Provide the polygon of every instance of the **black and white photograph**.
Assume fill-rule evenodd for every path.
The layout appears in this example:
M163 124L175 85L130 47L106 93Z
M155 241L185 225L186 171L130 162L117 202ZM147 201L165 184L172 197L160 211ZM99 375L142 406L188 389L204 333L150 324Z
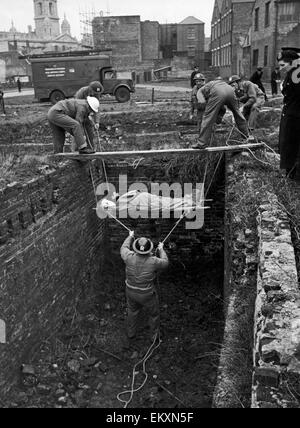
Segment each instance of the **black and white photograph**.
M150 426L154 424L199 425L203 422L203 409L277 409L300 408L300 0L74 0L0 0L0 408L101 409L98 422L104 425Z

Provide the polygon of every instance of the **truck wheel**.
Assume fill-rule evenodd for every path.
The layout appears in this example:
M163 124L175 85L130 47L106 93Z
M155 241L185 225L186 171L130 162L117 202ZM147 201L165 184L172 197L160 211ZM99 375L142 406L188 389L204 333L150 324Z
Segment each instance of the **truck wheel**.
M130 91L125 87L121 87L117 89L115 93L116 100L120 103L128 102L130 99Z
M53 91L50 97L50 100L52 104L55 104L60 101L65 99L65 95L60 91L58 90L54 90L56 91Z

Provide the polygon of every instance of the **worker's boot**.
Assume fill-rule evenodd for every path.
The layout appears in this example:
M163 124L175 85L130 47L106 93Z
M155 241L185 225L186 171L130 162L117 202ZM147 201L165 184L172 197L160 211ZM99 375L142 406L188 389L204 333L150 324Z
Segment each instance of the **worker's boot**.
M85 148L79 149L79 154L84 155L88 155L96 153L94 152L96 151L92 149L87 147L83 147Z
M209 145L206 143L199 141L191 147L194 149L204 149L208 147Z

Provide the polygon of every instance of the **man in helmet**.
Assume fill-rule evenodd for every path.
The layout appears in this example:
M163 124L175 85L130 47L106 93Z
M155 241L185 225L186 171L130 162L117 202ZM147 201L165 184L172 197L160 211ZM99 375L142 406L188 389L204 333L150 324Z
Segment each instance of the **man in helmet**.
M197 73L194 78L195 85L194 86L192 90L191 99L191 111L190 116L191 120L194 116L194 113L197 112L197 123L199 134L200 134L202 119L205 107L205 106L199 104L198 101L197 94L199 89L205 85L205 78L203 74L199 73Z
M155 288L155 281L157 273L167 268L169 263L167 254L164 250L164 246L161 242L158 247L159 257L155 257L152 253L154 246L151 240L146 238L134 239L134 232L131 232L121 247L121 256L126 265L126 287L127 309L128 313L127 318L127 336L129 340L134 338L136 334L138 325L138 318L141 311L144 307L149 313L149 323L151 335L153 340L159 331L160 317L159 302L157 292Z
M83 99L81 100L87 99L88 96L94 97L98 99L100 102L100 99L104 91L104 88L102 84L98 81L93 81L87 86L83 87L77 91L75 95L75 99ZM94 125L97 130L99 129L100 125L100 112L98 112L95 116L95 121Z
M250 130L256 129L257 125L257 119L259 112L261 108L265 103L265 97L263 91L255 84L248 80L241 79L241 77L237 75L234 75L229 78L229 83L235 90L236 95L240 102L244 104L242 112L247 121Z
M227 83L223 80L215 79L205 85L197 92L198 103L205 105L205 109L202 121L200 135L198 143L192 146L195 149L203 149L209 146L211 142L212 131L215 124L217 123L221 123L222 118L226 112L226 106L232 111L237 126L241 134L243 139L247 140L249 137L249 133L246 120L240 111L239 111L237 98L236 98L234 89Z
M196 74L198 74L200 71L199 66L197 65L194 66L194 70L191 74L190 79L191 88L193 88L195 84L194 78Z
M86 124L90 123L89 115L98 113L99 109L99 102L97 98L93 97L87 97L87 100L68 99L59 101L48 111L48 118L50 126L54 139L54 153L62 153L65 141L66 131L74 137L77 148L80 154L91 154L95 152L92 145L93 137L93 133Z

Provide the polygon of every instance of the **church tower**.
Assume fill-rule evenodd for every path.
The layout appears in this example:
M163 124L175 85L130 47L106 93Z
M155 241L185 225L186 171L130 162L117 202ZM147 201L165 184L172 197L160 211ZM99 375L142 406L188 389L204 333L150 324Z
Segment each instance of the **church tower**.
M35 29L37 37L44 39L52 39L60 35L60 29L58 12L57 5L57 0L34 0L34 9Z
M66 16L66 14L64 14L64 19L61 26L61 32L62 34L66 34L71 36L71 28L70 24L67 19Z

